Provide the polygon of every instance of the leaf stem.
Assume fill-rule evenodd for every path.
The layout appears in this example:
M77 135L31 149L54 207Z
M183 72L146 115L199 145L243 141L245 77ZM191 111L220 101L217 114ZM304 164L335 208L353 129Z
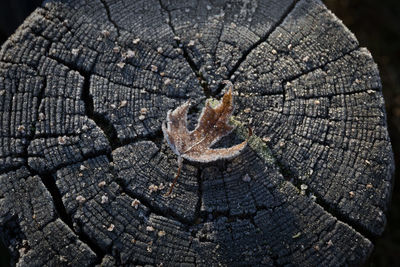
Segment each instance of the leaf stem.
M171 194L174 187L180 174L183 164L183 158L180 156L178 156L178 170L173 182L168 192L163 196L169 196Z

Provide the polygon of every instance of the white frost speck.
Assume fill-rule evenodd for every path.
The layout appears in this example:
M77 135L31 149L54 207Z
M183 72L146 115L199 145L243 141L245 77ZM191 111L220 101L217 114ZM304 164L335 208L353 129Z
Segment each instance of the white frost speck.
M79 49L77 48L75 48L71 50L72 55L76 55L74 56L78 55L79 51Z
M101 203L103 204L108 202L108 197L104 195L101 197Z
M246 173L242 178L243 181L246 182L250 182L251 181L251 177Z

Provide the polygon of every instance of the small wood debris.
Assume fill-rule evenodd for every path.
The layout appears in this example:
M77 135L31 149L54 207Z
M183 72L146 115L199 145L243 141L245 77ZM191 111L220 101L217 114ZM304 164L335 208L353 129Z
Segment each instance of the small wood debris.
M299 232L297 233L291 237L294 239L299 238L301 236L301 232Z
M18 132L24 132L25 130L25 126L23 125L19 125L17 128Z
M352 191L349 192L349 197L352 198L355 196L355 193Z
M250 182L251 181L251 177L246 173L242 178L242 181L246 182Z
M278 54L276 53L278 52L274 49L270 52L274 55Z
M105 186L106 184L106 182L104 181L102 181L98 183L98 186L101 188Z
M369 160L365 160L365 162L367 165L371 165L371 162Z
M107 203L108 201L108 197L104 195L101 197L101 204Z
M148 109L146 108L142 108L141 107L140 112L142 115L146 115L148 111Z
M135 39L131 42L135 45L139 43L140 42L140 38L137 38Z
M158 236L161 237L165 236L166 234L167 233L163 230L161 230L158 232Z
M315 100L314 103L315 105L319 105L320 103L320 101L319 100Z
M269 137L263 137L262 139L265 143L269 143L271 140L271 138Z
M58 142L61 146L62 145L66 144L66 137L64 136L59 136L58 138Z
M109 224L111 225L107 228L108 229L106 230L110 232L114 230L115 226L114 224Z
M290 44L286 47L290 50L292 48L292 44Z
M45 118L45 114L41 112L38 114L38 117L39 121L43 121Z
M139 209L138 208L141 202L137 199L134 199L131 204L131 206L135 208L135 209Z
M120 48L119 46L115 46L114 48L113 46L113 52L115 53L119 53L121 49Z
M301 184L300 187L300 193L301 195L305 195L305 192L308 188L309 187L305 184Z
M326 243L328 247L331 247L333 244L334 243L330 240Z
M305 184L301 184L300 186L301 190L307 190L308 188L309 187Z
M151 71L156 72L158 71L158 67L152 64L150 67L151 67Z
M181 54L183 54L183 50L181 48L177 48L175 49L176 53Z
M155 192L159 190L159 187L157 185L151 184L148 188L150 191L150 193Z
M126 58L131 58L135 57L136 53L135 51L129 50L126 52Z
M122 100L120 103L119 107L121 108L126 106L128 102L127 100Z
M150 226L147 226L146 229L146 231L151 232L153 232L155 230L154 227Z
M141 121L145 120L146 116L142 115L138 115L140 116L138 117L140 121Z
M368 92L367 93L371 95L374 94L375 94L376 91L370 89L366 91Z
M171 83L171 79L170 78L166 78L164 81L164 84L167 85Z
M194 40L190 40L187 46L190 47L194 46L195 42Z
M113 110L114 108L115 110L116 106L115 104L111 104L110 106Z
M179 41L182 39L178 36L174 36L173 38L175 41Z
M320 250L320 247L317 245L315 245L314 248L317 252L318 251Z
M251 108L247 108L243 110L243 112L248 114L249 113L251 112Z
M81 204L85 202L86 200L86 198L81 195L79 195L76 197L76 201L77 201Z
M373 188L373 185L370 183L369 182L366 186L367 189L369 189Z
M123 69L126 63L122 62L118 62L117 65L120 69Z
M101 35L102 33L102 36L106 38L110 36L110 32L107 30L102 30Z
M304 56L306 57L303 57L302 61L303 59L303 62L305 62L309 61L309 56Z

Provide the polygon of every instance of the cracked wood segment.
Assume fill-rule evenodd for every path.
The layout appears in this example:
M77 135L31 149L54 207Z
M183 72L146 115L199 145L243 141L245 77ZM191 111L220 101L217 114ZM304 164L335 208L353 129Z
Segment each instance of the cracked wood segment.
M117 149L113 152L114 166L117 177L121 180L125 190L133 196L138 198L143 202L152 204L151 206L158 209L165 214L173 214L184 222L193 222L196 218L196 207L199 200L198 192L197 169L190 166L184 166L181 172L180 178L180 182L175 191L172 198L165 195L169 189L177 168L177 164L176 160L171 161L165 151L168 146L163 146L163 150L158 149L156 145L152 142L140 142L133 145L128 145Z
M96 256L92 250L84 243L77 236L58 216L54 206L54 201L39 177L37 176L32 176L26 168L23 167L15 171L5 173L0 176L0 223L3 234L6 236L5 241L11 252L17 266L49 266L62 265L66 263L73 265L88 265L95 262Z
M204 247L211 243L219 260L229 265L243 264L252 265L281 265L292 264L298 266L330 266L357 265L372 250L371 242L348 225L339 221L311 199L309 195L300 192L290 183L285 180L277 167L264 161L253 151L247 149L246 152L225 166L214 166L206 168L203 172L203 194L202 211L208 213L206 222L199 225L195 236L200 239L200 247ZM249 179L242 179L247 175Z
M192 58L200 72L206 79L212 91L216 91L221 81L228 78L234 69L236 64L247 52L254 45L265 38L281 19L285 17L292 7L295 2L294 0L274 1L176 1L168 1L160 0L164 13L168 13L169 17L168 23L176 36L180 37L182 43L186 48L190 57Z
M14 262L20 265L96 265L111 266L127 264L216 265L296 265L319 266L356 265L366 260L373 246L365 236L382 233L392 184L393 164L378 71L368 51L359 47L354 35L318 0L281 1L120 1L114 0L74 1L49 1L34 12L0 49L0 234L12 252ZM209 164L184 164L181 178L172 198L163 197L176 171L176 159L161 137L161 124L169 110L192 98L194 105L189 112L189 124L195 120L205 94L220 94L219 80L229 78L235 83L237 119L252 126L255 134L268 142L276 163L264 162L256 152L248 148L238 158ZM220 141L227 146L239 140L232 134ZM210 85L203 93L204 79Z

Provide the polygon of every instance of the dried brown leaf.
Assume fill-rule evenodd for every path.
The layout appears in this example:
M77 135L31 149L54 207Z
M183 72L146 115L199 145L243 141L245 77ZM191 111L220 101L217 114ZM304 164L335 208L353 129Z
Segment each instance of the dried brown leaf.
M164 137L172 149L178 156L178 172L173 184L168 194L171 192L179 175L182 165L183 159L196 162L210 162L222 159L229 159L239 154L247 144L247 140L237 145L227 148L220 148L214 149L210 147L223 137L230 133L235 128L228 123L228 121L234 110L232 90L233 86L231 82L226 81L230 89L224 95L220 103L215 108L211 107L210 103L208 99L198 120L197 126L193 131L189 131L187 127L187 113L190 106L190 100L173 110L168 111L166 123L162 125Z

